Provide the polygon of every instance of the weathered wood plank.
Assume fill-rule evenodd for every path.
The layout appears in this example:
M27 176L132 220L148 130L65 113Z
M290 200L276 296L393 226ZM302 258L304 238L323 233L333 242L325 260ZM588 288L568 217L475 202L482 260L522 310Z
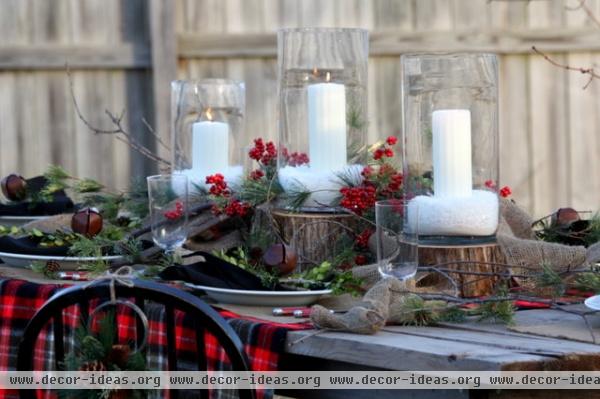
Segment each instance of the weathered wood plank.
M175 3L171 0L166 1L160 0L152 0L150 4L150 21L152 53L154 124L154 129L165 143L171 143L171 112L170 108L171 82L177 78L177 64L175 30L174 22L175 20L173 8ZM157 152L161 157L169 159L170 155L163 147L157 147Z
M64 69L66 64L73 68L82 69L135 69L146 68L150 66L150 53L146 50L141 50L132 44L125 43L115 46L100 46L53 44L18 46L0 46L0 69L33 70Z
M600 51L600 32L596 29L566 29L514 30L503 29L491 30L480 30L476 29L448 31L402 31L372 32L370 36L370 56L395 56L406 52L425 51L483 51L505 54L519 54L530 53L532 43L536 43L547 52L586 51ZM186 58L233 58L256 57L276 57L276 35L272 33L229 34L183 33L177 37L179 56Z
M476 343L471 344L438 338L432 338L398 334L385 331L380 332L373 336L327 332L311 336L297 343L297 340L311 334L311 330L288 333L286 351L290 353L327 359L392 370L501 370L505 365L523 362L542 362L552 359L547 356L524 353L520 353L513 350L487 346Z
M530 119L532 182L532 202L538 216L542 216L567 203L570 196L570 187L563 186L560 190L548 188L556 186L558 181L566 184L570 173L570 166L568 160L568 153L563 150L567 147L568 127L568 115L566 107L566 97L569 75L566 71L555 67L539 56L532 56L529 63L529 82L531 95L529 99ZM556 1L532 3L529 8L529 26L534 29L563 26L564 18L564 3ZM555 54L555 59L559 62L565 62L564 55ZM546 45L540 45L544 50Z

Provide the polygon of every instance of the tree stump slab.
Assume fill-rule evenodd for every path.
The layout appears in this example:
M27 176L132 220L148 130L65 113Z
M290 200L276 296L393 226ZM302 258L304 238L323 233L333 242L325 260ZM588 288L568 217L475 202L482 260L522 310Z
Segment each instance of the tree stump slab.
M437 266L441 269L446 269L448 276L457 284L461 297L474 297L491 295L498 280L499 276L489 276L481 273L501 273L507 270L501 266L491 265L486 263L505 263L505 258L498 244L492 243L480 245L450 246L437 246L419 245L419 265L424 266ZM451 284L446 278L439 273L431 273L433 274L420 281L420 285L426 284L428 285ZM452 270L460 271L462 273L453 273ZM461 263L451 263L455 261ZM470 261L474 263L464 263Z
M280 235L286 242L294 247L297 252L300 270L305 267L317 264L334 258L338 252L338 241L345 234L353 235L358 222L354 215L344 214L320 213L297 213L282 211L273 211L272 215L277 225Z

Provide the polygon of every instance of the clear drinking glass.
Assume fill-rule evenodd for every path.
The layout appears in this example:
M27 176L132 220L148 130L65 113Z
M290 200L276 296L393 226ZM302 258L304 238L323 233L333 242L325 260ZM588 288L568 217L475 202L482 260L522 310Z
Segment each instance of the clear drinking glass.
M377 255L380 274L384 277L395 277L402 281L412 278L416 273L418 265L418 209L417 204L402 200L387 200L376 202L376 225Z
M157 175L147 177L152 236L155 243L168 253L183 245L187 238L188 204L188 176L172 174L174 175Z

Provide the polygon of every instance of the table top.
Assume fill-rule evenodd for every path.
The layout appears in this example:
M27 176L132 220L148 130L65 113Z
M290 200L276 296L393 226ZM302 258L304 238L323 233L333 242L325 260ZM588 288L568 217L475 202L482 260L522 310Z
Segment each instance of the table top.
M582 359L596 359L596 365L600 358L600 345L564 339L539 336L510 331L503 324L473 323L452 324L446 323L433 327L388 326L374 335L362 335L327 331L315 335L314 331L292 331L288 333L286 350L289 354L307 356L323 360L345 363L356 366L356 370L360 370L361 366L391 370L444 370L448 371L475 370L485 371L508 370L577 369L578 364L584 369L588 369L587 362ZM521 321L530 317L538 319L545 315L551 316L555 311L537 309L517 312Z

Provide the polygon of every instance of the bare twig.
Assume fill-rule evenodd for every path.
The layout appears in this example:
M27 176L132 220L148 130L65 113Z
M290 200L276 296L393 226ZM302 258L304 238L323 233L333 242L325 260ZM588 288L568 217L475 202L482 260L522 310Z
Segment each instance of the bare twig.
M540 55L547 61L551 64L557 67L570 71L574 71L583 74L589 75L589 79L583 87L584 90L589 86L594 79L600 79L600 74L592 67L585 68L583 67L575 67L555 61L546 54L538 49L534 46L532 46L532 50L539 55Z
M148 123L146 119L142 117L141 120L142 122L150 133L161 146L168 151L171 152L171 148L166 144L156 132L152 126Z
M171 163L167 160L157 155L151 150L137 140L128 132L123 128L123 119L125 115L124 109L119 115L114 114L108 110L104 110L106 114L115 127L112 129L105 129L99 128L93 125L84 117L75 95L74 84L70 69L67 64L66 71L69 83L70 92L76 113L78 117L85 125L87 127L96 134L109 135L113 135L116 139L129 145L130 147L144 156L166 167L170 167Z
M596 16L592 10L586 3L587 0L578 0L578 5L573 7L567 6L565 6L566 9L570 11L583 10L586 14L589 19L600 28L600 19Z

